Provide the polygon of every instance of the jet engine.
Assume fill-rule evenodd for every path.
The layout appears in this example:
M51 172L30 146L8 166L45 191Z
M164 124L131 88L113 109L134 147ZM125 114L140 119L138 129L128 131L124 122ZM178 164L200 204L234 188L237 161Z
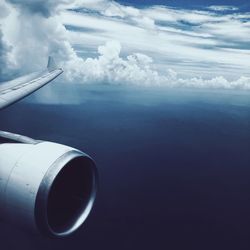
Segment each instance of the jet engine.
M7 222L53 237L65 237L71 234L81 226L88 216L95 200L97 185L97 173L94 161L86 154L76 149L56 143L39 141L34 140L30 138L4 132L0 132L0 218Z

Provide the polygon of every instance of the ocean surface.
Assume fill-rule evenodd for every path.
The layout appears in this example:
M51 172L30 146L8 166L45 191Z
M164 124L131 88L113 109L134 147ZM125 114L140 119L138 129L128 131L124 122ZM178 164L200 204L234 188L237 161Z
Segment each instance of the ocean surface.
M40 139L53 141L73 146L90 154L96 161L100 179L98 197L92 213L82 228L73 236L65 240L53 240L32 236L9 225L0 224L1 249L50 250L78 249L137 250L153 249L158 250L224 250L232 249L237 250L250 249L250 92L244 91L174 89L151 87L137 87L102 85L69 85L57 83L48 86L28 99L0 112L0 129L18 133Z

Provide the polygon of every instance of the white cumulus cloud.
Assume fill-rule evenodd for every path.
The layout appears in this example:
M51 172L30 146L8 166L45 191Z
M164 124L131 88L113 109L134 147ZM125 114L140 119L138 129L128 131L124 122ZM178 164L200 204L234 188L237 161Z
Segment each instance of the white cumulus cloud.
M201 77L185 78L179 77L177 72L169 68L165 73L159 73L156 69L152 58L146 55L140 53L136 53L129 55L125 58L121 58L121 46L119 42L115 41L109 41L104 45L99 47L98 50L99 56L95 58L90 58L81 61L74 65L70 64L75 70L70 70L67 72L74 72L73 76L68 74L68 78L81 80L82 82L89 83L95 82L99 83L103 82L107 84L133 84L147 86L158 85L156 86L178 87L209 88L236 89L241 89L250 90L250 77L240 77L239 79L232 81L227 80L222 76L215 77L210 79L205 79Z
M216 15L208 11L193 11L174 9L161 6L140 9L130 6L124 6L113 1L101 0L77 0L73 1L65 0L56 1L24 0L2 0L0 11L0 63L2 75L11 72L16 72L23 73L33 70L37 70L46 62L48 55L54 56L59 65L63 67L67 81L76 81L84 83L95 83L150 85L162 85L174 87L221 88L250 89L248 75L243 76L244 68L250 67L249 58L250 50L234 48L248 37L249 22L240 22L244 15ZM231 25L238 32L232 47L228 44L228 33L222 30L227 28ZM232 69L240 73L234 73L230 80L223 73L232 74ZM230 34L230 42L235 34Z

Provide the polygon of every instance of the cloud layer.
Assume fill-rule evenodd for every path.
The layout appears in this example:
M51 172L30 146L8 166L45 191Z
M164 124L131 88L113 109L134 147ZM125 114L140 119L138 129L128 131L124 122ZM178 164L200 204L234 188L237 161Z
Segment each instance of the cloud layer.
M3 35L1 29L0 30L0 74L4 80L5 77L7 77L8 67L8 53L11 49L5 42L3 39Z
M215 11L219 12L232 11L238 11L239 9L238 7L226 5L213 5L206 8L209 10Z
M221 88L231 88L250 89L250 46L248 42L250 38L250 14L240 12L236 6L211 6L202 10L189 10L158 6L139 8L131 6L124 6L113 1L101 0L77 0L73 1L65 0L56 1L48 0L44 1L38 0L9 0L2 3L6 11L0 11L0 63L2 75L12 72L17 72L21 69L23 73L40 68L46 61L48 55L52 55L65 70L65 76L67 80L78 81L85 83L101 82L118 84L161 85L184 87Z

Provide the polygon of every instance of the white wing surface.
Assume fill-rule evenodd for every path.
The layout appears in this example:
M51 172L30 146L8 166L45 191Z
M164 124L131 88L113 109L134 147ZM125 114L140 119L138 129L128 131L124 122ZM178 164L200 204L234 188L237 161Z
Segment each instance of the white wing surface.
M11 81L2 83L0 85L0 109L3 109L20 100L34 92L50 82L63 73L63 70L55 65L54 61L52 57L49 57L47 69L41 72L35 73L30 74L22 77L20 77Z

